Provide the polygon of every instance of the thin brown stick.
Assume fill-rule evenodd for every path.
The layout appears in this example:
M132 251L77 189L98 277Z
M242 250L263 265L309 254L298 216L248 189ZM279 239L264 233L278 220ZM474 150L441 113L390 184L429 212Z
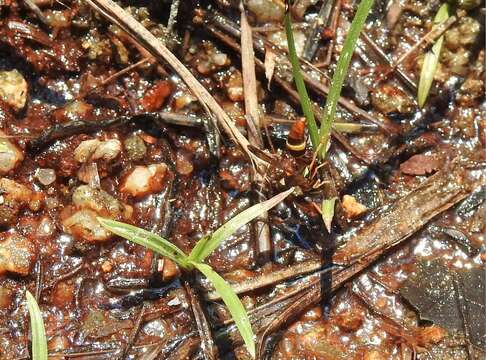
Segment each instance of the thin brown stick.
M321 275L330 271L332 271L332 268L326 268L306 276L299 280L299 284L296 288L284 293L269 301L247 312L251 319L256 318L263 312L267 312L266 308L270 308L274 306L279 306L285 301L295 296L304 292L308 291L309 287L316 284L316 279L318 280ZM234 323L234 319L226 319L222 325L228 325Z
M85 93L77 95L79 99L84 97L96 89L100 87L104 86L108 84L117 78L144 64L148 62L152 59L146 58L145 58L141 60L124 68L121 70L109 76L105 79L103 79L100 83L96 84Z
M33 12L34 12L41 22L50 27L49 21L48 21L46 17L42 12L39 7L34 1L30 0L23 0L26 6Z
M183 43L181 49L181 58L183 58L185 57L190 46L191 40L191 31L187 30L185 30L184 34Z
M394 325L405 329L407 333L413 333L413 330L406 325L405 324L401 324L400 319L395 317L392 308L386 308L382 309L377 307L374 300L370 296L367 290L365 290L359 280L358 278L357 280L350 284L349 288L352 294L356 296L357 299L369 308L369 309L373 314L386 320L390 322Z
M145 304L142 304L141 308L138 315L134 326L127 341L127 342L119 359L124 360L125 358L128 354L132 346L141 327L143 320L145 309Z
M268 144L269 144L270 150L272 154L275 154L276 150L275 151L275 147L271 138L269 130L268 125L267 123L264 123L263 126L265 134L266 139Z
M207 360L213 360L218 358L217 350L214 343L211 333L211 329L202 308L200 303L196 295L192 289L189 283L185 282L184 285L192 310L201 342L202 350Z
M161 351L163 347L163 344L159 344L152 346L146 350L143 354L139 359L142 360L143 357L143 360L155 360L158 358Z
M315 299L312 291L309 291L301 297L294 302L283 311L276 316L271 322L263 331L260 336L257 346L257 359L261 358L264 352L264 349L267 337L281 326L288 323L295 318L304 310L314 303Z
M320 260L311 260L309 261L289 266L285 268L267 273L258 276L235 284L231 284L234 291L238 294L256 290L275 284L280 283L286 280L317 271L322 268L323 264ZM211 292L207 294L207 300L218 300L222 297L216 292Z
M167 41L167 36L173 32L174 30L180 5L180 0L172 0L172 1L170 9L168 22L165 33L165 41Z
M416 83L399 67L394 65L393 63L377 43L363 31L361 34L361 39L377 54L381 61L383 61L386 65L391 67L408 88L415 93L417 88Z
M358 133L366 131L369 132L375 132L379 129L376 125L368 124L361 124L353 122L334 122L333 125L336 131L343 133ZM262 120L263 120L263 125L280 124L291 125L295 123L296 119L273 115L265 115Z
M67 358L67 359L72 358L85 357L94 356L98 356L102 355L116 352L116 349L110 349L108 350L87 351L85 352L53 352L48 354L49 357L55 357L57 356ZM21 357L15 359L17 360L30 359L30 357L28 356L25 356Z
M187 359L191 359L191 357L197 350L200 345L200 340L196 336L188 337L178 344L176 348L164 357L161 359L174 360Z
M242 71L244 94L245 111L249 118L248 120L252 121L258 133L260 130L260 117L257 93L257 84L255 70L255 57L253 47L252 31L247 19L243 4L240 4L241 18L241 53ZM249 132L249 141L253 146L262 147L262 141L261 134Z
M310 28L307 34L308 35L304 46L303 54L303 58L308 61L312 61L318 48L320 41L322 30L329 24L331 17L332 11L334 7L334 3L340 0L334 0L330 1L323 1L319 12L317 16L312 23Z
M458 20L460 16L453 15L443 22L436 27L431 30L417 42L406 52L394 63L395 67L400 65L405 59L415 52L419 50L427 47L431 45L441 36Z
M399 294L399 292L397 289L393 289L389 284L387 284L380 279L372 272L368 272L367 275L367 276L371 281L372 282L377 284L382 287L385 291L395 295Z
M11 31L17 36L34 41L46 47L52 47L54 43L52 39L42 30L27 23L21 22L20 21L8 20L4 26Z
M261 132L261 123L257 92L257 85L255 69L255 56L253 48L253 37L251 28L248 22L243 4L240 4L241 20L241 50L242 72L243 79L245 108L247 122L249 126L248 137L251 145L258 148L263 149L263 142ZM266 212L258 217L252 226L253 236L256 241L256 254L257 262L261 264L266 263L269 259L272 248L268 223L268 213ZM263 177L257 172L253 172L252 179L259 187L263 187ZM265 201L263 194L257 200L257 202Z
M70 271L66 273L59 276L58 278L54 279L49 283L44 286L43 286L42 290L44 290L52 288L62 281L70 278L73 276L83 268L84 264L85 263L80 264Z
M330 65L332 58L332 54L333 54L336 41L336 33L339 21L339 19L342 7L342 0L338 0L335 7L331 21L331 31L333 35L333 39L330 39L325 59L323 64L323 67L327 67Z
M112 22L120 27L130 36L135 39L155 57L159 61L166 61L189 87L201 103L208 111L212 115L213 113L219 124L225 131L243 150L254 163L261 165L265 162L257 157L248 149L249 143L247 139L242 135L228 115L205 88L173 53L169 51L165 45L122 8L111 0L87 0L88 4Z

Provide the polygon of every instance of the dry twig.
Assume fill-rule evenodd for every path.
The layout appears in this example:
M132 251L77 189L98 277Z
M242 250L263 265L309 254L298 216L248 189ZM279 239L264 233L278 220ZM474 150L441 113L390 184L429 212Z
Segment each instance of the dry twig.
M250 144L255 147L263 150L263 144L261 132L261 124L259 107L258 102L256 74L255 73L255 57L253 49L253 42L252 31L247 19L242 3L240 6L241 16L241 50L242 71L244 91L246 117L249 128L248 135ZM269 258L271 250L270 230L268 224L268 213L266 212L256 219L252 227L256 244L257 262L266 262ZM253 180L259 187L263 186L263 178L258 172L253 172ZM259 196L258 202L265 201L264 196Z
M201 341L201 346L206 360L212 360L218 358L217 352L211 333L211 329L202 308L200 303L196 295L192 289L189 283L185 282L184 285L186 292L188 296L199 334L199 337Z

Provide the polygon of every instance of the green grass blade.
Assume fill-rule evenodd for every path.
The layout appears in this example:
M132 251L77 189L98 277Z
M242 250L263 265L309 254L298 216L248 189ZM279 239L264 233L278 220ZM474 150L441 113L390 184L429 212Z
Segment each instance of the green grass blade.
M325 199L322 201L321 208L321 212L324 223L329 233L331 232L331 225L333 217L334 217L335 203L337 199L338 198L334 197L330 199Z
M232 218L215 231L202 249L198 249L198 255L191 259L195 261L202 261L210 254L226 239L237 231L242 226L250 222L276 205L292 193L294 189L292 188L275 196L268 200L250 207Z
M374 3L374 0L362 0L359 5L345 40L343 46L332 80L324 111L321 119L320 136L320 142L322 145L320 157L324 158L327 151L332 125L336 114L337 105L340 98L341 91L345 80L355 47L360 33L366 21L368 15Z
M231 316L243 339L247 349L251 356L255 359L255 344L253 330L252 330L248 315L242 303L234 291L228 283L208 265L195 262L190 263L201 272L212 284L217 292L221 297L223 301L226 305Z
M319 143L319 131L317 126L312 108L312 104L308 95L307 91L301 71L299 61L297 56L289 11L287 11L284 20L287 39L289 55L292 67L293 76L300 100L302 110L306 119L308 129L311 141L314 151L316 150Z
M44 325L43 319L38 305L35 299L29 291L26 292L27 304L30 317L30 323L32 338L32 356L33 360L48 360L47 342Z
M176 246L169 241L157 235L143 229L124 223L104 218L98 217L97 219L103 227L117 235L137 244L143 246L172 260L181 266L187 269L187 255Z
M418 89L418 103L421 108L423 107L426 101L432 85L439 61L441 49L443 44L444 36L440 36L437 40L430 51L425 54L423 65L421 71ZM434 24L432 29L436 28L441 23L445 21L449 18L449 3L444 3L439 9L434 19Z
M199 240L194 247L189 255L188 261L200 261L201 257L201 255L206 247L211 238L210 236L205 236Z

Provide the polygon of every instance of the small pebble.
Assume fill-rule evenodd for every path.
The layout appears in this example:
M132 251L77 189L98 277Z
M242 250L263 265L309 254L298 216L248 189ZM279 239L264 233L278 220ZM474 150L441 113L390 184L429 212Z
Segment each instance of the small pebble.
M28 85L26 81L22 75L18 70L15 69L11 71L0 71L0 98L6 103L11 106L14 110L19 111L23 109L26 103L28 92Z
M47 186L53 183L56 179L56 175L55 170L48 168L38 168L35 173L35 177L42 185Z

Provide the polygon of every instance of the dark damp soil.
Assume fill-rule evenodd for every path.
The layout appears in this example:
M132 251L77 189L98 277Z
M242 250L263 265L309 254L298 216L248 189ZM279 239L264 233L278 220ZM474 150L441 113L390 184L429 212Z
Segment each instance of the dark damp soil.
M84 1L34 1L42 16L29 9L26 1L0 0L0 359L29 359L29 324L24 291L35 293L45 321L50 359L204 359L199 330L193 311L195 302L200 303L221 359L249 358L227 312L205 281L185 274L174 263L106 231L95 218L102 215L158 233L189 253L198 240L247 207L295 185L299 190L268 213L270 253L261 254L255 223L242 227L209 257L208 263L240 291L240 297L250 316L263 357L274 359L481 359L485 351L484 263L486 259L486 140L484 18L478 7L461 13L447 31L433 88L424 109L417 107L416 88L423 60L423 50L406 58L397 69L390 66L428 32L441 1L377 1L356 51L346 84L327 161L316 165L309 142L302 153L288 146L289 141L306 141L298 127L302 114L293 87L282 22L284 7L280 0L248 0L245 4L253 32L257 71L257 96L261 111L261 135L270 165L258 176L244 152L221 131L214 129L210 118L189 88L166 63L157 63L142 46L89 7ZM249 135L245 110L239 34L239 11L237 2L220 0L203 2L181 1L174 27L166 33L171 3L146 1L119 3L177 55L225 110L245 137ZM329 1L330 10L321 27L316 21L323 2L297 0L292 8L297 46L312 98L322 105L341 47L356 6L353 1ZM323 199L338 198L330 234L319 213ZM273 69L272 82L264 75Z

